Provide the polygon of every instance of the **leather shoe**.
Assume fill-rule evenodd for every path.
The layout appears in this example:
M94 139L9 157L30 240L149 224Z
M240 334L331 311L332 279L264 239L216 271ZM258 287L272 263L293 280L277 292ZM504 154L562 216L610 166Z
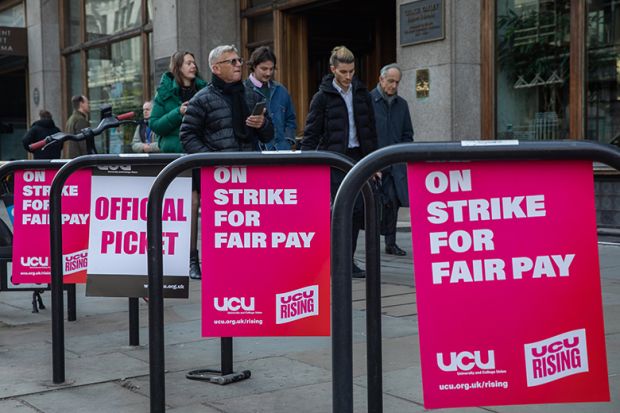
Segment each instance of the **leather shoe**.
M365 278L366 276L366 272L360 268L354 263L352 265L352 277L355 278Z
M406 255L406 251L405 251L400 248L395 244L393 245L386 245L385 250L386 254L400 256L404 256Z
M190 261L189 276L191 279L200 280L201 278L201 272L199 260L198 256L198 252L197 250L193 250L190 254Z

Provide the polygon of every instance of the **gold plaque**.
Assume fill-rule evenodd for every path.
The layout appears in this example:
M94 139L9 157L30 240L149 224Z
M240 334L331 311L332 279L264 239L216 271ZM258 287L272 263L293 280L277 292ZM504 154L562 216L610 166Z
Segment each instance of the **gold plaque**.
M422 69L420 70L416 70L416 98L425 98L429 96L430 86L430 77L428 69Z

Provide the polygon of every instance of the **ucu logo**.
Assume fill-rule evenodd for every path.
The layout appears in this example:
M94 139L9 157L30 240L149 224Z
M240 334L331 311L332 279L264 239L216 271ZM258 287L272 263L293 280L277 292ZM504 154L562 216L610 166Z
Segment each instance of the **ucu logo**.
M531 347L531 354L535 357L542 357L548 354L557 353L564 350L579 346L580 342L579 337L575 335L575 337L566 338L561 341L557 341L550 344L539 347Z
M88 257L88 254L86 253L77 253L71 256L67 256L65 259L66 262L70 262L72 261L84 259Z
M115 171L119 170L126 171L130 171L132 170L130 165L99 165L96 167L100 170L105 171Z
M242 310L247 311L255 311L255 298L253 297L250 298L248 304L248 299L244 297L242 298L233 297L229 297L223 298L223 302L221 305L219 297L214 297L214 306L216 310L221 311L232 311L234 312Z
M49 267L49 257L20 257L20 262L22 266L33 267Z
M309 299L313 297L315 292L314 290L310 290L308 291L304 291L300 293L297 293L293 295L285 296L280 297L280 302L284 304L287 304L291 302L295 302L299 301L303 299Z
M482 370L491 370L495 369L494 351L490 349L487 353L487 358L485 363L482 359L481 352L477 351L472 352L464 351L459 353L453 352L450 353L450 362L446 365L444 361L444 357L442 353L437 353L437 362L438 366L442 371L453 372L458 370L463 371L467 371L472 370L475 366Z

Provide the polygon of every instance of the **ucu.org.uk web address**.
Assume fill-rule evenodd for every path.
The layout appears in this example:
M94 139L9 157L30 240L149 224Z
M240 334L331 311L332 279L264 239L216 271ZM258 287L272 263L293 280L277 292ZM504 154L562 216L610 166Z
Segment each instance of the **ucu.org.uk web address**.
M477 381L469 383L443 384L439 384L439 390L445 391L454 390L469 390L486 389L499 388L508 389L508 381L488 380L486 381Z

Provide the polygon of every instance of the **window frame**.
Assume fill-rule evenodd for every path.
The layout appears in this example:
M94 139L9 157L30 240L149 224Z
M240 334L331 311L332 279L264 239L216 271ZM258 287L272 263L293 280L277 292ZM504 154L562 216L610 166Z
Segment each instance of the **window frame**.
M585 93L586 59L586 23L587 13L585 2L581 0L570 0L570 21L569 94L568 102L569 108L569 139L581 140L585 138ZM497 95L496 72L497 67L496 44L495 40L496 34L496 0L482 0L481 7L481 92L480 106L481 112L481 139L491 140L497 137L496 123L497 119L497 108L496 103Z
M80 81L82 90L81 94L87 91L87 56L89 50L136 37L140 37L143 58L142 73L144 96L144 100L152 100L151 62L149 36L153 31L152 16L148 16L148 4L150 0L141 0L141 25L112 35L106 35L94 40L87 41L85 0L78 0L80 13L79 35L80 41L76 44L69 44L69 24L68 20L71 0L59 0L61 59L61 88L63 92L61 97L62 107L62 115L65 120L68 116L70 96L69 85L67 80L69 55L80 53Z

